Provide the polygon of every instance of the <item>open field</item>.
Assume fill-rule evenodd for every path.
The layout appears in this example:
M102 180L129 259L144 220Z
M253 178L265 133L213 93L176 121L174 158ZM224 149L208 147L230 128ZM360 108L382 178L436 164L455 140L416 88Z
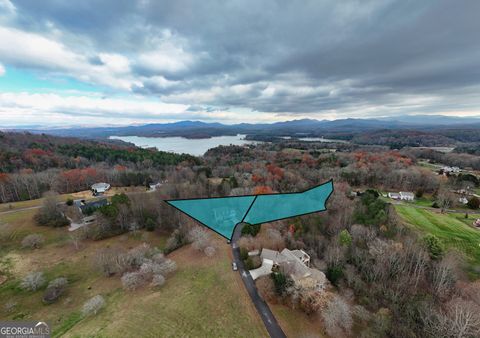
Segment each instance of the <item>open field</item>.
M111 300L109 306L96 317L88 321L79 323L67 336L118 336L167 337L185 336L192 337L265 337L267 334L259 317L240 281L236 279L236 274L231 271L230 260L225 253L229 246L224 245L214 258L208 258L188 247L181 248L173 253L170 257L178 263L179 269L167 282L161 290L154 292L147 289L127 294L121 292Z
M454 247L465 253L470 264L474 267L480 266L480 230L470 226L474 219L480 218L480 214L470 214L468 219L465 219L464 214L460 213L443 214L424 209L416 208L405 205L395 205L397 211L402 217L406 221L420 231L433 234L442 240L447 246Z
M0 213L3 212L10 211L27 208L37 207L42 205L43 198L31 200L17 202L5 203L0 203ZM105 197L110 197L116 194L125 193L130 193L145 192L146 188L142 186L136 187L113 187L104 194ZM90 190L87 190L69 194L63 194L58 196L58 200L61 202L67 201L67 199L89 199L93 198L92 194Z
M32 219L36 210L27 210L0 216L1 273L9 278L0 287L0 299L8 301L12 308L5 307L5 301L0 307L0 320L25 319L48 321L53 325L53 336L67 336L80 337L103 336L144 337L153 336L244 337L248 336L263 337L267 336L264 326L249 298L238 274L231 270L230 247L221 239L215 240L219 252L211 259L187 246L174 252L169 256L178 263L178 271L168 278L166 283L159 291L148 288L133 292L126 292L122 289L119 276L105 277L97 271L92 263L97 250L108 247L132 248L145 241L154 246L161 248L165 245L165 237L154 233L140 232L136 235L123 235L101 241L85 241L78 251L69 241L67 228L57 229L35 226ZM41 300L43 289L35 292L25 291L19 287L20 279L31 271L44 271L48 281L63 276L69 279L68 291L54 304L44 305ZM83 318L80 311L84 302L98 293L106 299L106 307L95 316ZM31 233L41 233L46 239L45 245L39 250L20 249L20 243L24 236Z

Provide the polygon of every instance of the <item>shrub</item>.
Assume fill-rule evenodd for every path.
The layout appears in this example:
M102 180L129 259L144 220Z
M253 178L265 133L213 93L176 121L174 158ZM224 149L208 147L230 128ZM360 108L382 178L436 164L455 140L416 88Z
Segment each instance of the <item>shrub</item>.
M273 272L271 275L272 280L273 280L275 292L278 296L283 296L286 292L286 290L289 285L288 279L287 278L283 273L279 272Z
M163 263L166 259L163 253L158 253L154 254L151 258L153 262L154 261L156 263Z
M130 291L135 290L139 288L144 285L146 281L145 276L142 272L138 271L134 272L128 272L124 274L121 278L122 285L124 289Z
M244 261L245 267L245 269L250 270L254 269L254 263L251 257L249 257Z
M35 291L42 287L45 283L46 281L43 272L32 272L30 273L24 277L20 285L22 289L33 291Z
M244 261L249 258L248 254L248 250L246 248L242 247L240 249L240 258Z
M467 205L470 209L478 209L480 206L480 199L477 197L473 196L468 200Z
M432 234L429 234L424 237L424 242L427 249L432 259L437 259L443 256L445 249L443 244L440 240L439 238Z
M47 288L44 293L43 298L43 302L49 304L55 302L64 292L68 283L67 279L62 277L54 280L50 282Z
M147 218L147 220L145 222L145 227L147 231L154 231L156 226L156 225L155 221L151 218Z
M128 251L127 256L127 260L129 265L133 268L137 268L141 266L150 250L150 246L149 245L144 243Z
M188 243L187 233L183 226L178 229L174 230L172 234L167 241L164 251L167 254L179 248Z
M48 288L54 287L55 288L63 288L67 286L68 282L67 278L63 277L60 277L53 280L48 284Z
M160 264L159 269L159 273L160 273L165 276L176 271L177 267L176 263L172 260L171 259L167 259L162 263Z
M152 279L151 286L156 287L160 287L164 285L165 281L165 277L163 275L159 274L155 274Z
M139 271L146 276L154 275L155 274L159 274L164 271L163 267L162 266L163 263L157 263L152 261L148 261L143 263L140 268Z
M340 244L344 246L350 246L352 242L352 238L350 234L347 229L343 229L340 233L339 236Z
M40 234L32 234L28 235L23 239L21 243L23 249L24 248L37 249L41 247L43 245L44 241L44 237Z
M341 266L337 265L336 266L332 266L327 268L326 275L327 279L334 285L338 285L337 284L339 280L343 275L343 269Z
M205 255L209 257L213 257L215 255L216 251L215 247L209 246L204 249L204 251Z
M248 223L245 223L242 229L242 236L249 235L250 235L253 237L255 237L259 232L261 227L260 224L252 225Z
M83 315L85 316L93 314L93 315L97 314L100 309L104 307L105 303L104 299L101 295L97 295L95 296L84 303L82 310Z
M73 199L69 198L66 200L66 205L71 206L72 206L74 202Z
M193 248L199 251L203 251L208 245L209 247L210 240L210 236L208 232L202 228L197 226L191 229L188 234L188 239L192 244Z

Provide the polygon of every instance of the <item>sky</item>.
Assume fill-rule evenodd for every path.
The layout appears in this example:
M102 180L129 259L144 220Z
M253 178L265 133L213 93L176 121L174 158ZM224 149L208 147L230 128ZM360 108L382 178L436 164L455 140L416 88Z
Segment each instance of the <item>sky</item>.
M301 0L176 0L168 1L146 0L90 0L74 1L52 0L0 0L0 126L89 126L139 124L185 120L231 123L252 122L273 122L305 118L326 119L377 117L419 114L438 114L456 116L480 116L480 0L375 1Z

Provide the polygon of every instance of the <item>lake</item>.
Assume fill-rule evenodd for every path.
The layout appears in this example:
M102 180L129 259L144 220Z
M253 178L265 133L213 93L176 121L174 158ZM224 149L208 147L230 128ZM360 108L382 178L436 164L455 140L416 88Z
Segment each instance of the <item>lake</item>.
M185 153L197 156L202 156L209 149L222 145L237 145L254 144L260 142L254 141L249 141L244 139L245 135L238 135L234 136L222 136L205 139L189 139L181 137L151 137L129 136L110 136L110 139L114 139L132 143L139 147L146 148L154 147L161 151L164 151L178 153Z

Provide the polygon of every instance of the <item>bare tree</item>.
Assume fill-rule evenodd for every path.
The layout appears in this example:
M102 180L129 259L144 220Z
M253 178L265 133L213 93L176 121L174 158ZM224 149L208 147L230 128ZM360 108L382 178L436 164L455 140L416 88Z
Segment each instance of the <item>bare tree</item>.
M134 271L136 272L126 272L121 278L122 285L124 289L130 291L135 290L141 287L146 284L147 280L146 275L139 271Z
M350 306L339 296L335 294L327 304L326 308L322 311L322 315L327 333L333 337L338 337L350 334L353 322Z
M210 240L210 234L204 229L198 226L196 226L189 231L188 236L189 241L192 242L192 246L197 250L202 251L208 246L209 246Z

